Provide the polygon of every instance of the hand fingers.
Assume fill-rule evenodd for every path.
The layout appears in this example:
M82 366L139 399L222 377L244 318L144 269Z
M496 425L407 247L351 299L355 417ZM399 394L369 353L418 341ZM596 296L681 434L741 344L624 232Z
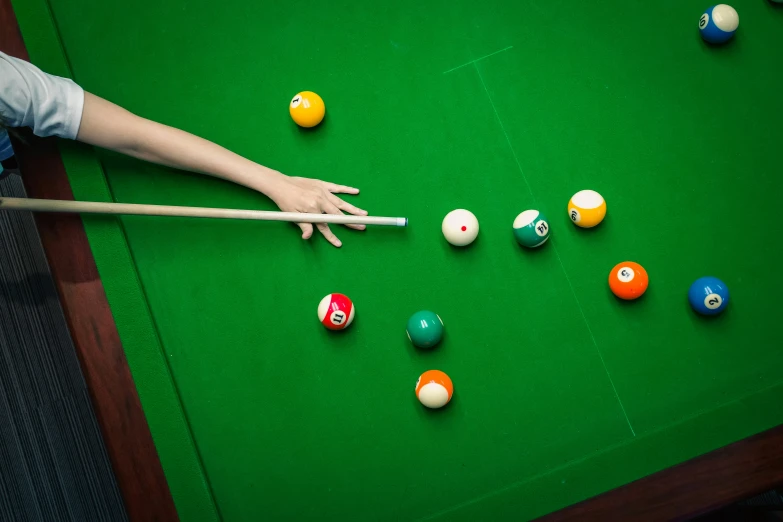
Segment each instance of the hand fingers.
M308 223L297 223L297 224L300 228L302 231L302 239L308 240L311 237L313 232L313 228L312 224Z
M342 243L332 232L327 224L323 223L319 223L315 225L318 229L329 242L336 247L341 247Z
M341 241L332 233L327 223L320 223L316 225L319 230L329 242L338 248L342 245ZM322 206L324 213L336 215L343 215L337 207L327 200Z
M338 215L344 215L340 210L337 205L333 204L328 200L323 206L325 212L329 214ZM366 225L360 224L347 224L344 226L357 230L366 230ZM339 199L335 198L339 203Z
M329 192L334 193L359 194L359 189L357 188L341 185L336 184L328 182L323 182L325 187Z
M339 209L343 211L354 215L365 216L369 213L368 212L353 205L331 194L328 195L328 196L331 203Z

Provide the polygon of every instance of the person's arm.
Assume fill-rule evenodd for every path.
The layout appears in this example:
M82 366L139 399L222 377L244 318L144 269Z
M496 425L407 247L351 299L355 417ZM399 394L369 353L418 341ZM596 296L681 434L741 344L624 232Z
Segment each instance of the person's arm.
M251 161L209 141L180 130L139 117L116 105L85 91L81 122L76 139L89 144L109 149L144 160L168 166L218 177L240 184L263 193L275 202L282 211L339 214L343 212L366 216L366 212L338 198L334 193L357 194L358 189L313 179L290 177ZM342 244L326 224L316 224L317 227L330 243L338 247ZM302 238L307 239L312 235L313 225L301 222ZM355 225L351 228L364 229L364 225Z

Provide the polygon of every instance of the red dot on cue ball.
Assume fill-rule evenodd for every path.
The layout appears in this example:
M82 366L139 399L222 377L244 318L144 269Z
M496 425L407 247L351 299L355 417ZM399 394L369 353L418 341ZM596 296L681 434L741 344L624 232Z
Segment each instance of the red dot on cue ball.
M467 230L467 227L466 226L462 226L461 229L463 232Z

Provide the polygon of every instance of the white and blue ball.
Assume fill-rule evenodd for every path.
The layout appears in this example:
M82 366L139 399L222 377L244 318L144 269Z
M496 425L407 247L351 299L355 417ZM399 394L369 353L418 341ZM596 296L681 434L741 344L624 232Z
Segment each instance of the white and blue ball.
M724 43L732 38L739 25L739 18L738 14L734 8L725 4L718 4L707 9L699 20L699 28L702 38L706 41L713 44L719 44Z

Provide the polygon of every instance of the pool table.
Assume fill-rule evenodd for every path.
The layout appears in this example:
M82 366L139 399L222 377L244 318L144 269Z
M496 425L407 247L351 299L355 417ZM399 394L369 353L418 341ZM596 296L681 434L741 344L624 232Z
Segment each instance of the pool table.
M704 43L696 26L706 4L689 1L580 3L495 0L488 2L218 2L203 0L139 0L131 5L93 0L10 0L1 0L5 49L143 116L193 132L289 175L316 177L361 188L361 195L345 198L377 215L408 217L409 228L335 229L345 245L336 250L319 236L305 242L290 224L151 217L38 216L39 228L131 518L194 520L476 520L607 517L670 518L692 515L783 480L783 336L780 325L783 283L773 266L780 258L783 126L782 7L762 0L737 3L741 21L736 37L723 47ZM219 180L165 169L77 143L30 139L18 148L31 197L274 210L265 196ZM732 293L726 312L710 319L693 313L686 298L690 283L706 274L722 278ZM650 276L650 288L640 300L624 302L611 295L606 280L614 264L628 259L643 264ZM414 397L415 379L428 368L446 371L454 381L454 399L442 410L426 410ZM418 351L405 336L406 319L422 308L436 311L445 322L446 336L436 350ZM607 198L608 217L593 230L574 227L565 210L571 194L590 187ZM547 214L553 236L541 249L517 246L510 226L518 213L531 207ZM317 321L316 306L330 291L348 294L356 304L356 321L344 332L329 332ZM472 209L481 223L479 238L467 248L450 247L441 234L441 219L453 208ZM315 130L301 130L288 117L288 101L300 90L315 90L326 100L327 118Z

